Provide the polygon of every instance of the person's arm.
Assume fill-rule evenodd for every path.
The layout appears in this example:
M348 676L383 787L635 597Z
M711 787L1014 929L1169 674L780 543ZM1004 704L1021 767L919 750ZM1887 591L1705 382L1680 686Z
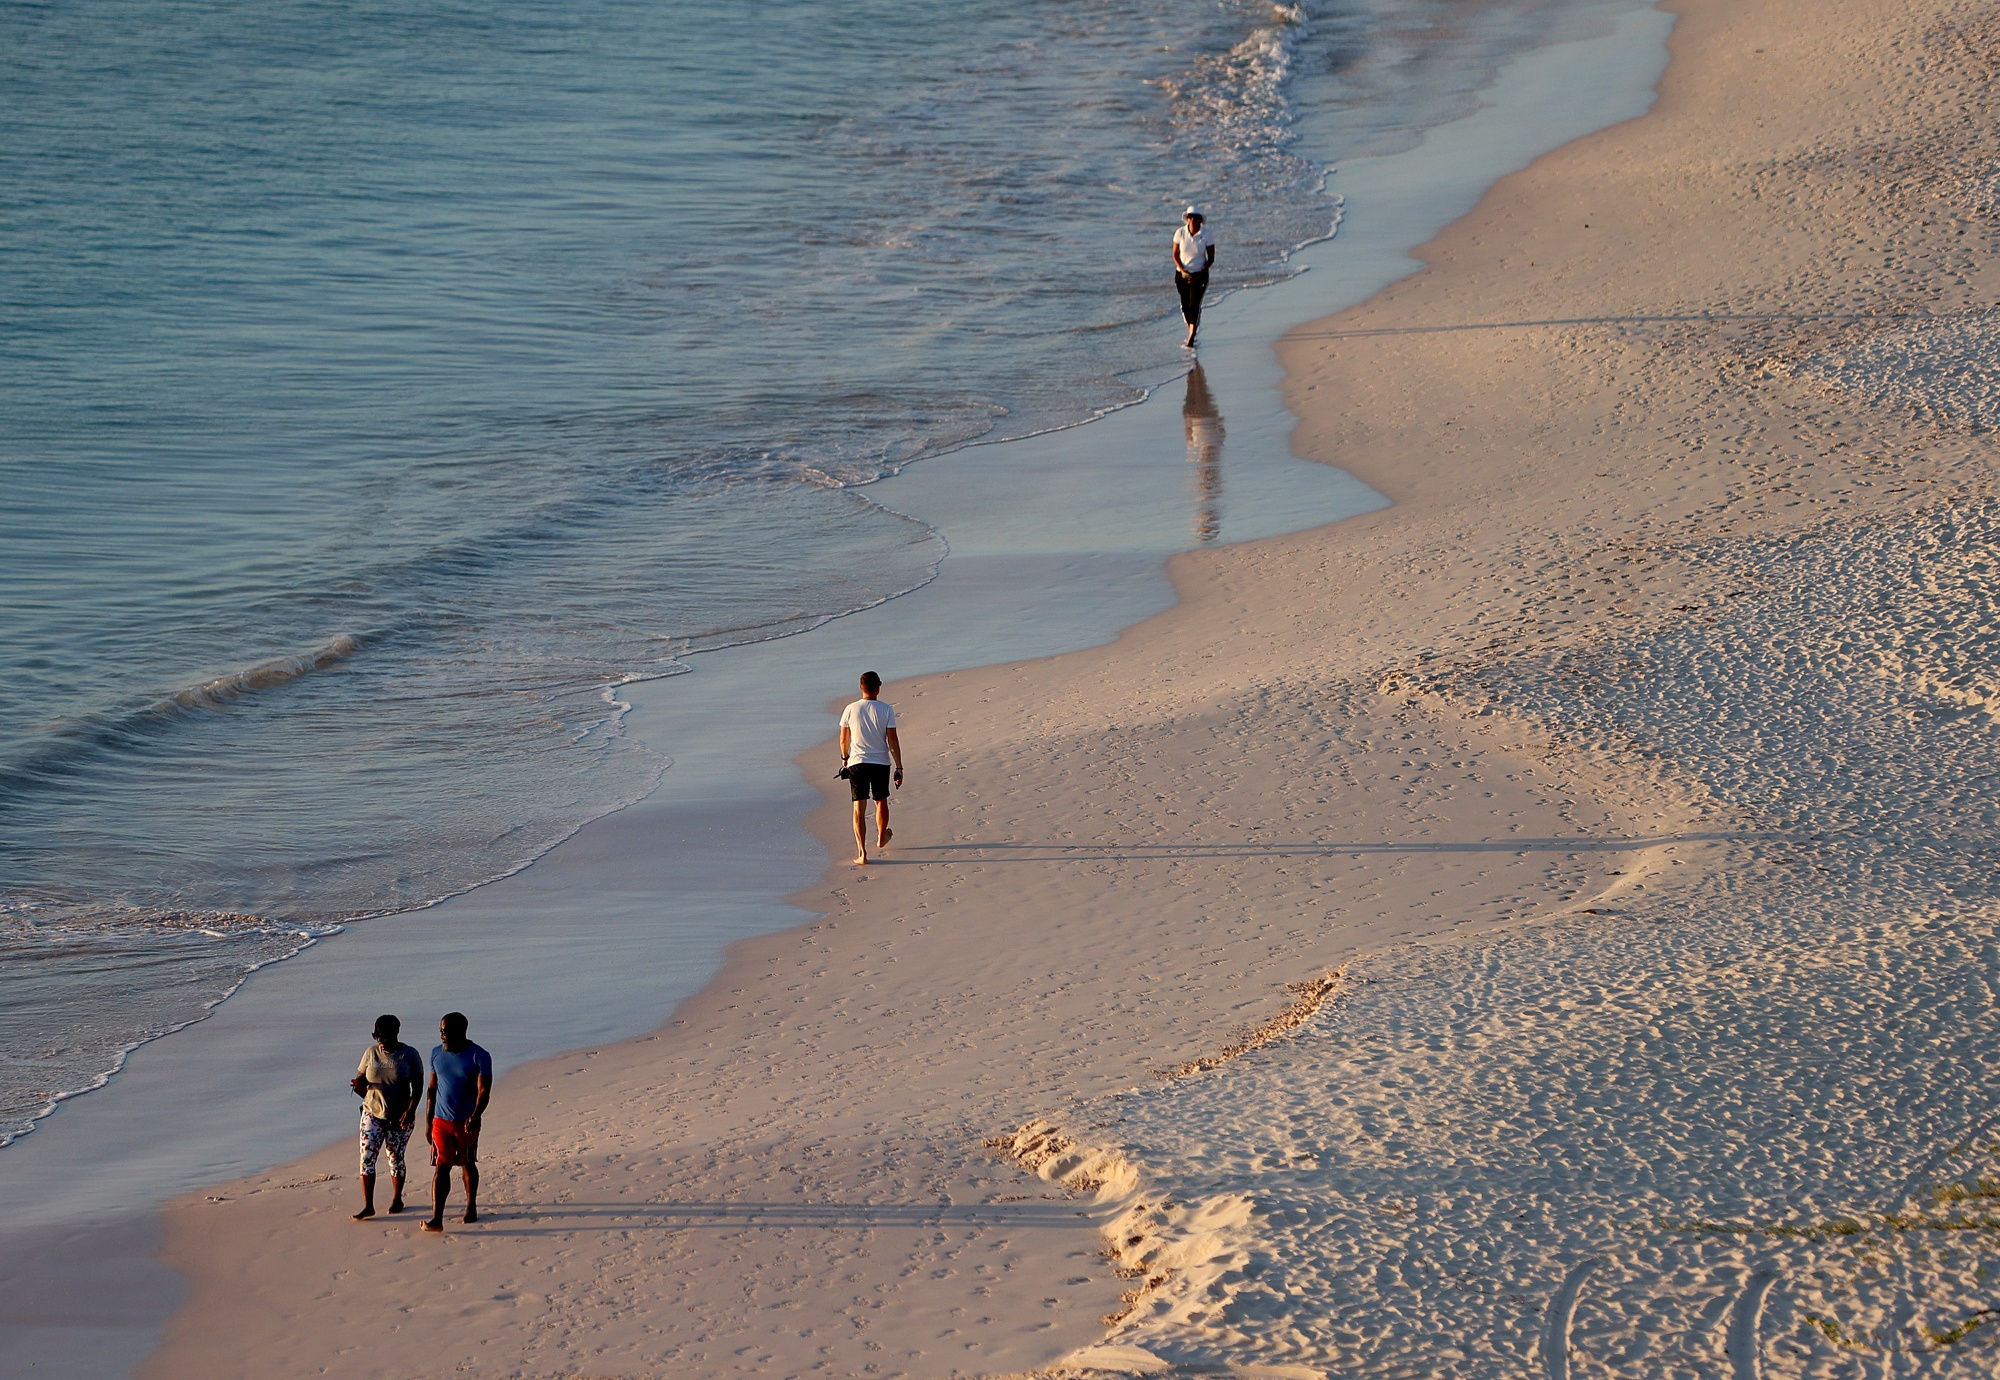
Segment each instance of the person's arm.
M1172 258L1176 272L1184 274L1191 274L1191 270L1187 269L1181 258L1180 240L1177 234L1172 243Z
M1206 260L1201 271L1206 272L1213 268L1216 258L1216 249L1212 239L1206 243Z
M491 1077L487 1068L481 1067L477 1077L477 1098L471 1120L472 1129L476 1133L489 1101L491 1089Z
M893 777L898 783L903 775L902 756L898 731L895 727L891 727L886 730L886 744L891 754L894 765Z
M416 1058L411 1058L401 1080L401 1087L404 1093L402 1114L399 1121L406 1132L414 1126L418 1096L422 1090L422 1069Z
M851 737L851 731L848 725L843 723L840 729L839 747L841 760L843 766L847 765L850 751Z
M435 1118L435 1107L438 1090L438 1078L434 1069L430 1076L425 1103L425 1122L427 1127Z

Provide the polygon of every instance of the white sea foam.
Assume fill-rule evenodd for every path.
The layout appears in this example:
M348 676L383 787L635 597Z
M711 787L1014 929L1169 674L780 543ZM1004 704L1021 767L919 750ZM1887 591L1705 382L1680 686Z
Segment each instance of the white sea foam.
M257 970L301 953L340 926L284 924L249 915L123 907L18 897L0 905L0 1047L10 1051L5 1078L0 1079L0 1147L24 1134L65 1100L102 1087L123 1068L132 1050L204 1019ZM65 1011L67 1020L52 1027L48 1012Z

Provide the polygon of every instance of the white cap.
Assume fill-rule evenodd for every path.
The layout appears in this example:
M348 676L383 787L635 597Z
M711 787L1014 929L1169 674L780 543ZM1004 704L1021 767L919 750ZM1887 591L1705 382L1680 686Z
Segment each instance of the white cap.
M1205 214L1200 207L1193 205L1188 205L1183 213L1183 218L1192 217L1205 219Z

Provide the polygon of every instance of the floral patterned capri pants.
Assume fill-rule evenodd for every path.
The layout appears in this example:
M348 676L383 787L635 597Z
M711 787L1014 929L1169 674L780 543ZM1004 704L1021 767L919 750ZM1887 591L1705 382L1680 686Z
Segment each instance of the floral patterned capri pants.
M363 1112L359 1124L360 1170L361 1175L373 1175L376 1171L378 1154L386 1146L389 1156L392 1176L397 1179L406 1178L406 1149L411 1131L396 1122L375 1117Z

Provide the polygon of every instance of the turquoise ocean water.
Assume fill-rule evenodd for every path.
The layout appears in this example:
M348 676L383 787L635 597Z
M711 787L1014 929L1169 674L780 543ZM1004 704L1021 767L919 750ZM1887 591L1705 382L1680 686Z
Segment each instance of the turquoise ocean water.
M914 588L946 554L937 534L870 501L867 482L947 449L1079 423L1184 368L1163 264L1180 205L1205 202L1223 243L1219 288L1279 280L1289 251L1330 231L1336 208L1293 136L1309 116L1343 156L1386 151L1465 111L1497 63L1573 18L1556 2L1015 0L939 7L906 0L586 0L382 5L196 0L0 2L0 1143L61 1097L103 1080L133 1043L197 1018L252 971L347 918L419 906L518 868L592 817L639 797L670 765L621 735L617 684L675 673L687 652L792 632Z

